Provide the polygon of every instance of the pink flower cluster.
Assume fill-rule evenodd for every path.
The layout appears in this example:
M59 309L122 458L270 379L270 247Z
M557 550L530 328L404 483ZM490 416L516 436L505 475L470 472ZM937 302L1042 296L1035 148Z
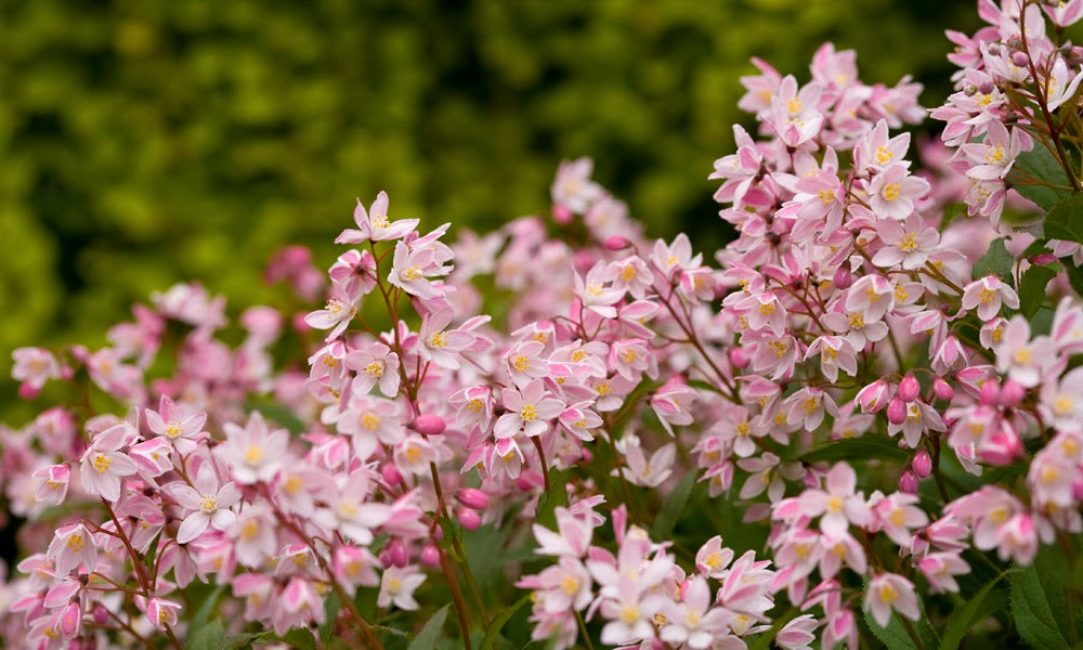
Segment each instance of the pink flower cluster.
M19 525L20 557L11 576L0 564L0 635L39 649L181 644L206 631L209 616L235 639L275 644L310 629L360 647L381 648L388 633L411 634L450 595L457 630L443 630L468 648L478 633L499 634L502 618L475 578L469 542L501 535L506 585L529 592L531 637L564 649L588 643L648 649L743 648L754 640L788 649L858 647L865 633L900 624L914 640L929 597L956 592L977 561L1000 568L1032 565L1044 545L1072 548L1083 531L1083 367L1083 306L1064 273L1083 256L1079 244L1011 230L1001 214L1028 205L1014 196L1012 167L1039 142L1061 152L1047 118L1076 110L1083 55L1054 39L1083 13L1083 2L980 1L980 14L990 25L971 38L951 32L960 90L932 115L947 121L943 143L921 145L927 171L912 164L910 134L898 130L925 118L915 82L870 86L859 81L854 52L820 47L804 84L758 60L739 105L756 117L758 131L734 127L736 151L714 163L720 215L738 235L708 261L686 236L649 241L621 202L594 180L590 159L562 163L551 188L552 220L525 216L484 237L393 215L387 193L354 208L354 223L334 240L347 248L322 275L306 249L291 246L273 259L265 279L289 284L291 305L325 294L324 306L297 314L257 305L229 324L225 303L197 285L177 285L109 331L105 348L16 349L13 372L22 397L44 407L30 423L0 432L0 488ZM950 219L947 206L960 199L977 219ZM1024 280L1037 267L1052 269L1037 291ZM200 582L220 588L202 609Z

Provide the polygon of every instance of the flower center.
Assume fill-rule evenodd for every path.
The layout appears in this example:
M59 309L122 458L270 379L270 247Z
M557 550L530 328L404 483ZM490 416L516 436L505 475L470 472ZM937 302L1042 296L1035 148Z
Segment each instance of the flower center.
M893 202L901 197L901 187L899 183L889 183L882 188L881 195L883 199L889 202Z
M103 454L99 453L94 457L93 464L94 469L100 474L104 474L111 467L112 460Z

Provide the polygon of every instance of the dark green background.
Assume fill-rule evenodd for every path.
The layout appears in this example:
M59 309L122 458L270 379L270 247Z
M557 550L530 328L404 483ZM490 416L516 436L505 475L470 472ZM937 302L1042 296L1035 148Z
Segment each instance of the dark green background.
M975 29L978 21L972 0L668 0L664 2L527 0L501 2L420 0L285 2L146 0L82 2L0 0L0 311L0 354L17 345L103 340L104 327L127 316L129 303L180 280L197 280L245 305L267 297L258 279L269 255L294 240L317 246L321 266L331 259L330 239L349 222L355 195L369 200L383 187L392 196L392 214L483 229L547 208L547 188L561 158L591 154L600 180L625 199L653 236L689 230L702 248L725 240L707 177L713 160L732 148L731 123L748 120L735 106L750 55L759 55L806 81L808 60L823 39L857 51L864 81L893 84L908 71L927 84L926 106L942 100L948 89L945 28Z

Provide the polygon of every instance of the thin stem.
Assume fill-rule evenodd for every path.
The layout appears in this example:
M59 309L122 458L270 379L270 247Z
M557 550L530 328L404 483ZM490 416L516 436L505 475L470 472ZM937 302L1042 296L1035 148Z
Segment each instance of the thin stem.
M588 650L594 650L593 644L581 613L577 610L574 611L579 629Z
M545 489L547 493L551 491L550 477L543 447L540 440L540 436L532 436L531 440L538 454L543 475Z

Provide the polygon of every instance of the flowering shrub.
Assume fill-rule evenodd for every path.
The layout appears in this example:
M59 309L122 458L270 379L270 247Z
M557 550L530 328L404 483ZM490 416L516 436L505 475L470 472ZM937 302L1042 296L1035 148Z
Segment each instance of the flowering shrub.
M274 259L266 277L292 286L291 308L251 307L231 329L222 302L195 285L176 286L109 331L108 348L17 349L13 373L25 399L57 399L27 426L3 435L3 483L23 553L0 589L0 622L8 644L39 648L128 646L213 648L276 644L304 647L512 647L529 639L553 647L729 648L885 645L892 648L956 647L966 638L1065 649L1079 638L1081 500L1083 496L1083 199L1079 186L1083 125L1078 112L1083 51L1061 38L1083 12L1083 1L981 0L978 11L990 25L971 37L955 33L958 92L931 115L946 122L942 144L922 143L923 173L913 168L910 135L897 129L923 120L918 84L866 85L858 79L854 52L818 49L805 85L760 61L739 104L759 122L757 137L735 126L738 150L715 163L721 217L740 234L708 264L683 234L672 241L647 241L621 202L592 180L589 159L562 163L552 187L552 223L525 217L486 237L398 218L384 193L354 209L354 223L335 240L347 248L323 278L304 249L290 248ZM323 289L324 308L294 313ZM971 218L951 211L962 200Z

